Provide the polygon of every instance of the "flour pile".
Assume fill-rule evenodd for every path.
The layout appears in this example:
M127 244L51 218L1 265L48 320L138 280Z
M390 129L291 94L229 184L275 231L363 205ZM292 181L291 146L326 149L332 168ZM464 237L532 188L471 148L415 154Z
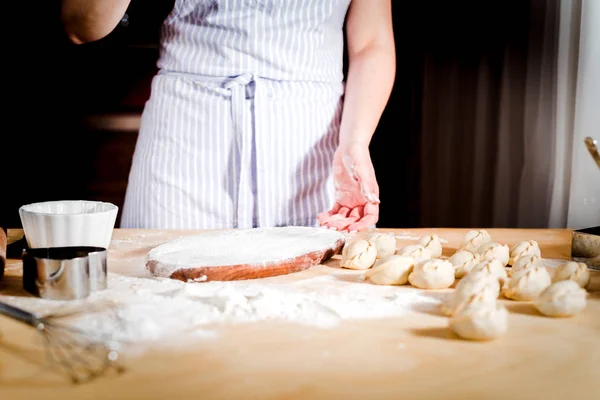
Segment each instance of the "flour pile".
M344 320L396 317L407 313L417 305L436 307L440 299L418 289L409 287L385 287L368 284L360 281L355 271L340 271L333 275L324 275L290 283L274 282L270 280L190 283L160 278L143 278L109 274L108 289L93 294L87 299L75 302L57 302L32 297L0 296L2 300L21 308L44 315L65 312L72 309L87 311L67 319L70 325L106 339L135 345L172 346L174 342L184 346L186 340L204 340L218 336L215 326L221 324L231 324L272 320L303 324L325 329L334 327Z

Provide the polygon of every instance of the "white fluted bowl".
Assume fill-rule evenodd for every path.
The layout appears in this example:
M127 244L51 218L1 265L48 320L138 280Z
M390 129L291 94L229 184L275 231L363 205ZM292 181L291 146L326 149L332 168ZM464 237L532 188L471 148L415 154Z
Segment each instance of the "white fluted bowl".
M108 248L110 243L117 216L118 207L111 203L97 201L77 200L66 200L62 201L50 201L23 205L19 210L20 218L29 248L75 246L92 246Z

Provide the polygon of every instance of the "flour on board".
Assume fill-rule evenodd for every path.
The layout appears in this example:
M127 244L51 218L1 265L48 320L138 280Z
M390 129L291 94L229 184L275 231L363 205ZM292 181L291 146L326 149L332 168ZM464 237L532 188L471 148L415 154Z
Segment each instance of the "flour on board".
M246 264L251 265L266 265L294 258L312 252L335 247L336 242L345 240L345 236L340 232L319 228L294 226L288 227L236 230L211 232L182 237L163 244L156 247L148 253L147 262L156 261L153 274L160 277L169 277L176 270L203 266L210 267Z

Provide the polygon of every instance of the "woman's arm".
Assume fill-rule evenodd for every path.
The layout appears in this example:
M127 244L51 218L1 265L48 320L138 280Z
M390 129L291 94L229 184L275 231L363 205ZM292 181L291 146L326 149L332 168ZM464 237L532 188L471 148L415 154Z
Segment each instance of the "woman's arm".
M356 144L363 146L368 146L389 98L394 81L396 64L395 57L395 47L392 23L391 6L391 0L353 0L349 9L346 24L349 64L340 134L340 146Z
M336 190L336 203L330 211L319 215L320 225L340 230L357 231L370 227L377 222L379 214L379 189L369 152L369 145L382 113L387 103L394 82L395 72L395 47L391 11L391 0L353 0L349 9L346 24L349 65L339 139L339 146L334 157L333 171Z
M61 17L67 35L71 41L77 44L99 40L103 38L113 31L124 15L130 3L130 0L62 0L61 5Z

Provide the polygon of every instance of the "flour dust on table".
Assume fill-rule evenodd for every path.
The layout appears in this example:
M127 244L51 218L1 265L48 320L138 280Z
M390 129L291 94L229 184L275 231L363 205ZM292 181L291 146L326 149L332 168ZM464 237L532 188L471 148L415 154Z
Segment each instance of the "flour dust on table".
M150 348L179 346L183 349L191 343L217 338L219 327L224 325L268 321L295 323L322 329L333 329L344 321L398 317L417 307L430 306L433 310L440 300L413 288L398 288L361 283L356 271L336 271L335 274L326 274L291 283L285 283L263 280L220 282L188 283L165 278L140 278L109 274L107 290L96 292L87 299L74 302L58 302L31 297L9 296L0 296L1 300L22 308L45 315L65 311L64 307L81 310L107 310L79 314L67 321L71 325L95 335L125 344L125 349L132 355L140 354ZM112 305L112 307L99 307L103 305Z

